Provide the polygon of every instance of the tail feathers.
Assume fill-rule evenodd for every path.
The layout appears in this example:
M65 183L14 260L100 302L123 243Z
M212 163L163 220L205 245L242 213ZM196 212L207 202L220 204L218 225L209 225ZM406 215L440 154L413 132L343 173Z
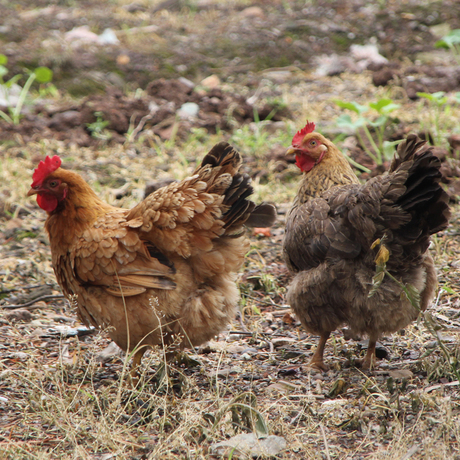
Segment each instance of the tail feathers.
M267 227L273 225L276 219L276 211L273 205L265 204L257 205L247 198L254 192L251 184L251 180L249 176L238 172L242 163L241 155L228 143L222 142L213 147L210 151L204 158L197 172L205 170L211 170L215 173L207 190L210 193L222 193L224 196L223 204L227 209L223 216L225 224L225 234L237 236L243 232L243 225ZM217 186L224 183L223 178L225 175L228 180L231 175L231 183L224 188Z
M250 215L246 221L245 224L250 227L271 227L275 223L277 216L275 207L272 204L262 203L254 208Z
M422 141L415 135L409 135L406 141L400 144L390 169L390 174L409 167L404 185L406 189L402 195L397 199L396 204L411 216L410 221L401 227L399 233L400 239L427 245L429 236L447 227L450 213L447 194L440 184L441 175L439 159L432 152L432 148Z
M419 149L426 146L426 142L417 137L415 134L410 134L405 141L401 142L398 146L397 151L392 161L389 171L390 173L396 171L400 166L404 162L413 158Z
M238 170L241 165L242 161L241 157L238 151L234 149L231 145L225 142L220 142L213 147L206 155L203 159L199 168L200 169L208 165L209 165L213 168L220 166L225 168L225 173L235 174Z

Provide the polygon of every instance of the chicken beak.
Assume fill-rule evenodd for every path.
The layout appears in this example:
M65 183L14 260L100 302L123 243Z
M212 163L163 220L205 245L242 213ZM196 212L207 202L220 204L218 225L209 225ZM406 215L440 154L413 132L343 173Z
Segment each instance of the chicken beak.
M294 148L296 147L290 146L292 147L289 147L285 153L285 155L295 154L296 153L298 149Z
M39 190L38 192L38 189L32 188L27 192L27 195L28 197L33 195L38 194Z

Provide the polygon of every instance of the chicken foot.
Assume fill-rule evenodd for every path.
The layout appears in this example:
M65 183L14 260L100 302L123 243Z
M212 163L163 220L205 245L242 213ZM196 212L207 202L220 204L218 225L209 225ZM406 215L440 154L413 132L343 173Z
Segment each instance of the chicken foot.
M362 369L372 369L375 367L376 361L376 346L377 338L375 337L369 337L369 341L367 351L365 356L362 360L358 360L357 363Z
M326 343L331 333L329 330L320 334L320 339L318 345L309 365L318 369L325 372L329 370L329 368L324 362L323 356Z

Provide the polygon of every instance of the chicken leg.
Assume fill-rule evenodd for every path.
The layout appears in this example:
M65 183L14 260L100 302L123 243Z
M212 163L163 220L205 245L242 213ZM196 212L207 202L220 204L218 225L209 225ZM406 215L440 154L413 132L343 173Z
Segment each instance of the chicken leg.
M131 381L133 388L136 387L139 381L139 369L141 364L142 358L146 350L146 346L143 346L136 350L132 359L132 362L130 372Z
M310 365L312 367L314 367L325 372L329 370L329 368L324 362L323 356L326 343L331 333L329 330L325 332L321 333L319 342L315 352L311 360Z
M367 351L365 357L361 360L359 362L361 368L364 369L372 369L375 367L376 361L376 346L377 338L373 337L369 337L369 341Z

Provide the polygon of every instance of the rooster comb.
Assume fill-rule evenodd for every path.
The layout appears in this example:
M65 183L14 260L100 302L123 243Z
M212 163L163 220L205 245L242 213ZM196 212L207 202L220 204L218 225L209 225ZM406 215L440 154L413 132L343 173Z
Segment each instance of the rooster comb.
M294 136L292 141L292 145L295 146L300 146L301 143L305 136L306 135L314 131L315 129L315 123L313 122L308 122L308 120L305 126L305 127L298 131Z
M62 162L59 156L57 154L51 158L48 155L44 161L40 161L39 165L35 170L33 174L33 179L32 188L42 183L45 178L60 167Z

